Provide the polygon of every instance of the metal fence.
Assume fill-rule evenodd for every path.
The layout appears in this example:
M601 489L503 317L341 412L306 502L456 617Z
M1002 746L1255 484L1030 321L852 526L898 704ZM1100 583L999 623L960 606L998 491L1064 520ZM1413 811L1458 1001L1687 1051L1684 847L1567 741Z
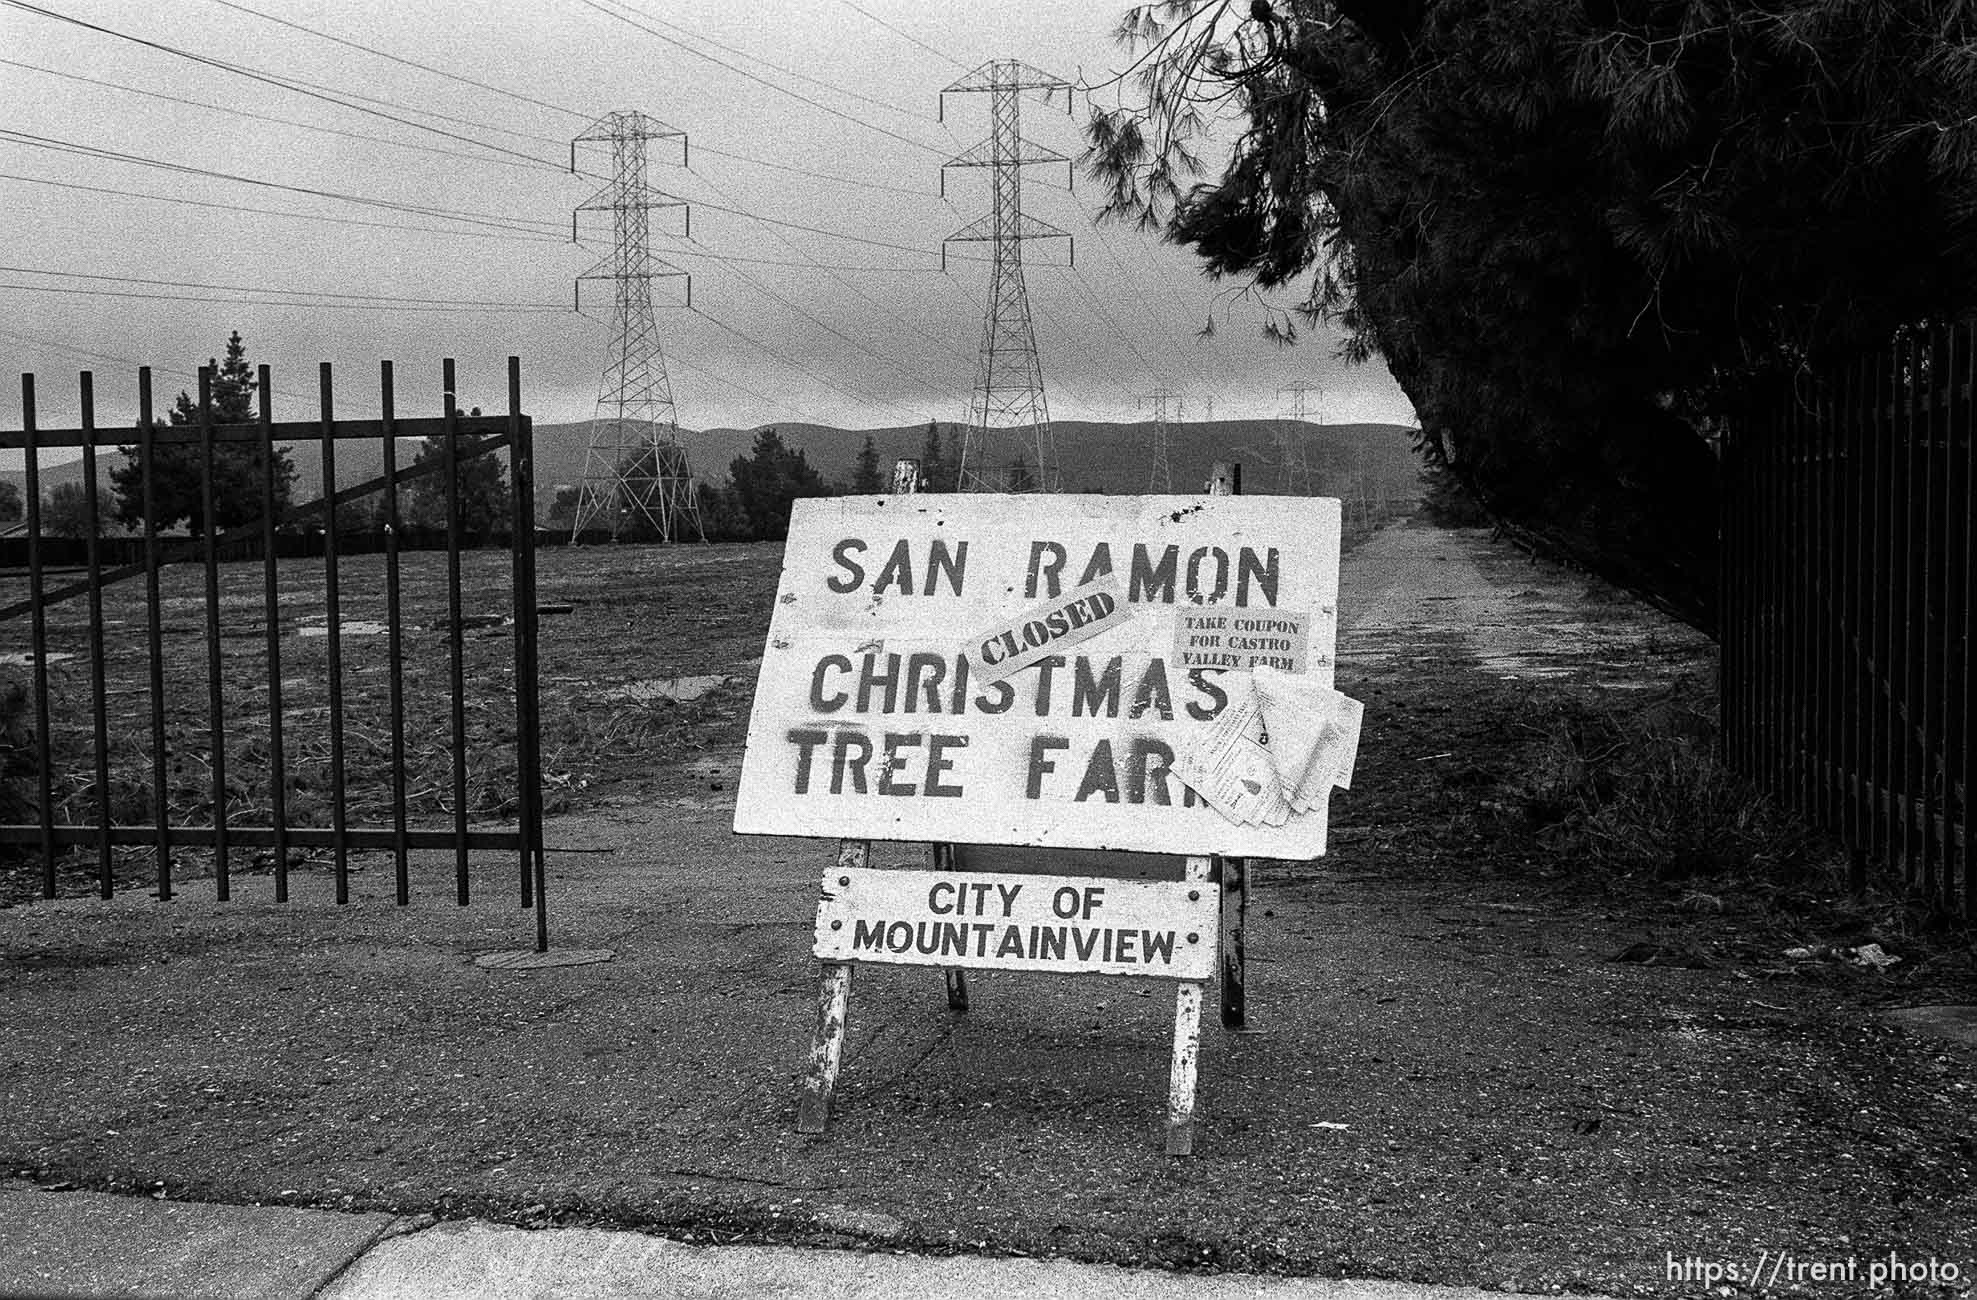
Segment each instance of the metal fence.
M1969 855L1968 801L1973 704L1969 678L1973 543L1972 407L1977 355L1972 323L1908 332L1883 352L1828 375L1801 378L1727 438L1724 453L1721 691L1724 745L1732 763L1852 849L1857 883L1870 857L1883 861L1936 906L1977 918L1977 880Z
M547 949L537 688L537 628L531 420L521 412L519 359L509 358L506 416L460 415L454 404L454 362L444 361L443 417L406 420L395 415L392 363L380 365L380 419L336 419L330 365L321 366L319 419L275 423L268 367L258 369L258 423L215 424L210 367L200 370L197 422L155 423L150 369L139 370L137 429L98 429L91 373L80 375L81 428L39 429L34 375L22 376L22 430L0 432L0 448L23 449L26 481L25 573L0 571L0 626L28 623L28 653L7 658L28 670L32 710L31 819L0 825L0 851L28 846L41 857L43 895L55 896L62 854L93 846L96 889L107 898L115 888L117 846L150 846L159 898L173 897L174 848L209 849L218 898L230 898L236 854L265 848L278 901L290 897L291 850L328 850L337 903L349 901L352 851L390 850L398 903L410 901L413 850L452 850L452 891L460 905L470 901L469 851L516 853L522 906L534 908L538 949ZM258 452L259 518L185 538L161 536L157 496L166 458L196 449L199 518L215 520L216 482L227 449L242 443ZM463 604L462 466L506 447L512 503L506 576L489 573L476 552L476 598L504 600L506 613L468 616ZM402 486L441 474L445 535L443 614L426 623L405 605L409 560L401 564ZM55 448L80 448L85 521L81 571L67 582L50 564L42 531L44 455ZM110 568L99 533L99 452L133 444L143 492L141 559ZM320 498L281 509L275 455L281 445L314 444L320 456ZM356 561L339 544L339 508L381 495L383 555ZM355 441L376 444L383 472L347 486L338 480L337 448ZM399 439L439 439L441 454L400 467ZM317 561L288 558L297 530L320 530ZM438 554L419 561L419 588L439 604ZM512 665L486 643L512 634ZM121 583L143 578L142 600Z

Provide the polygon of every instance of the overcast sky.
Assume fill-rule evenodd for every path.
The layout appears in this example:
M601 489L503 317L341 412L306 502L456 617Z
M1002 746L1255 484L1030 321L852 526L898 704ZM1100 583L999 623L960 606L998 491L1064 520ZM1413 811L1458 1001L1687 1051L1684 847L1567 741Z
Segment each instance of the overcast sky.
M939 241L987 209L987 172L955 168L941 198L939 164L988 134L988 95L948 96L945 124L936 121L937 91L990 58L1018 58L1071 80L1102 81L1122 60L1110 36L1120 5L1037 0L905 4L897 0L804 0L748 6L702 0L535 0L519 3L238 0L0 0L0 190L8 238L0 242L0 422L20 427L19 372L36 371L44 426L75 423L75 372L94 368L102 424L135 412L135 363L155 366L161 398L192 384L191 371L240 329L251 361L274 367L277 419L312 417L316 362L337 366L341 416L375 416L377 360L395 360L401 414L438 414L440 358L459 359L462 405L500 405L506 356L522 357L525 409L541 424L590 416L611 315L608 284L585 284L585 316L571 312L571 281L608 247L608 215L585 216L585 248L569 244L569 212L598 186L567 171L569 140L605 111L640 109L690 136L691 171L663 144L652 145L651 183L692 203L692 243L669 214L654 214L655 249L692 275L692 311L678 282L654 285L680 423L688 429L805 420L856 428L963 417L974 375L986 281L985 245L955 245L943 275ZM1278 415L1283 386L1310 384L1315 418L1412 423L1412 409L1381 366L1344 367L1325 331L1286 351L1260 338L1257 312L1201 276L1188 254L1124 226L1094 227L1098 188L1053 165L1027 169L1024 210L1077 235L1075 269L1061 240L1026 244L1027 276L1050 411L1059 419L1145 419L1143 395L1164 387L1183 396L1191 418ZM1024 135L1075 157L1084 108L1069 117L1026 97ZM126 39L167 45L244 71L310 83L310 92L269 84ZM483 89L355 47L359 45L481 83ZM609 170L607 150L579 151L586 170ZM1223 321L1214 339L1196 337L1211 311ZM369 113L328 102L360 96Z

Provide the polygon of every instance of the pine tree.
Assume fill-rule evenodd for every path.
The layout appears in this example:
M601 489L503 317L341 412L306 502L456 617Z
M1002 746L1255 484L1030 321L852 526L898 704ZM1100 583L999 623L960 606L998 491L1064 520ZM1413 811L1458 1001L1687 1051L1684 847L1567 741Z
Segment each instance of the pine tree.
M513 499L499 458L492 453L460 458L455 465L454 484L455 505L462 533L484 537L510 523ZM430 528L446 528L448 506L446 477L442 467L404 483L400 490L400 515L408 524ZM415 468L443 460L446 452L444 435L424 438L413 463Z
M855 462L851 488L852 493L860 495L872 495L883 491L884 482L881 478L878 455L872 434L867 432Z
M227 529L260 519L269 449L257 439L248 441L215 441L211 471L216 528ZM204 514L200 446L196 443L156 444L153 451L154 526L163 531L184 520L193 536L203 536L208 526ZM225 362L208 360L215 372L211 387L212 420L215 425L251 425L256 419L254 375L245 359L242 338L236 330L229 338ZM109 477L116 496L116 518L127 526L140 526L144 520L144 476L140 447L131 445L121 448L125 463L111 468ZM287 451L277 448L273 453L275 510L280 513L291 503L295 471ZM198 404L191 395L181 390L168 416L171 426L196 427L199 421Z
M932 492L951 492L955 490L956 468L949 465L944 457L941 432L938 422L930 420L927 427L920 458L920 490Z
M1242 11L1206 0L1138 5L1120 31L1148 56L1139 99L1093 116L1089 167L1112 187L1108 212L1156 226L1200 255L1206 270L1269 290L1299 285L1302 308L1267 317L1266 331L1286 341L1321 316L1344 327L1349 358L1382 358L1420 414L1425 459L1444 464L1502 520L1708 623L1714 593L1717 463L1709 439L1772 374L1846 357L1910 324L1954 318L1977 297L1977 84L1968 69L1977 12L1960 0L1854 3L1840 0L1413 0L1262 0ZM1248 117L1219 177L1200 185L1189 158L1224 103Z
M749 456L735 458L730 465L730 492L739 515L746 520L749 537L761 540L786 539L792 505L795 499L828 495L828 488L802 451L788 448L776 428L770 426L758 431Z

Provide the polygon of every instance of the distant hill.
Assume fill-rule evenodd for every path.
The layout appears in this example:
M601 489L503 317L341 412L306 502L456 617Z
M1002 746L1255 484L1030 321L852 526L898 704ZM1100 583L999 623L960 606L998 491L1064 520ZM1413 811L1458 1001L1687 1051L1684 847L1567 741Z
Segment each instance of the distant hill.
M1410 428L1389 424L1304 424L1300 426L1314 494L1351 496L1360 491L1394 497L1418 496L1418 456L1413 452ZM1239 462L1246 494L1272 494L1281 490L1277 461L1278 422L1267 419L1180 423L1172 428L1169 455L1175 491L1197 491L1215 460ZM1060 421L1053 426L1066 490L1120 494L1148 491L1152 424ZM546 515L557 487L581 482L588 444L588 422L537 425L534 430L538 516ZM787 444L801 450L829 483L848 484L866 432L804 423L779 423L775 426ZM722 428L701 432L681 431L697 476L712 482L725 482L730 462L750 451L757 430ZM376 443L338 440L338 483L348 485L378 475L383 460ZM924 424L870 430L882 467L888 469L895 458L919 456L925 437ZM289 451L298 471L298 498L314 497L321 481L318 444L292 444ZM42 469L42 490L83 477L80 459ZM951 457L959 451L961 426L942 423L943 450ZM99 480L108 491L108 469L123 459L113 451L99 465ZM22 484L22 471L0 471L0 477ZM401 460L409 464L414 450L402 446Z
M1301 426L1315 494L1345 493L1362 473L1373 491L1384 488L1388 496L1416 494L1419 464L1408 427L1388 424L1305 425ZM1266 494L1278 491L1276 420L1232 420L1174 425L1168 452L1175 491L1197 491L1215 460L1231 460L1242 464L1246 493ZM1067 491L1142 492L1147 491L1153 424L1058 421L1053 426ZM802 451L828 482L849 483L866 431L794 422L775 425L787 445ZM588 424L537 425L535 434L537 476L544 505L553 498L554 485L581 482L587 446ZM722 429L681 433L698 477L723 482L732 459L748 454L757 430ZM925 437L925 424L870 430L882 468L899 458L919 456ZM942 422L943 451L952 458L960 447L962 427Z

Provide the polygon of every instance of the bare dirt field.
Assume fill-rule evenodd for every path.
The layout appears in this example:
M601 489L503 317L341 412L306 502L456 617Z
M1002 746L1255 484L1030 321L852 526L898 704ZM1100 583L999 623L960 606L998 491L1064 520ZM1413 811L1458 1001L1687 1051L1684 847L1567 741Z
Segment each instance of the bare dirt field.
M1702 1292L1668 1274L1670 1256L1750 1264L1763 1252L1977 1262L1972 1048L1890 1026L1886 1007L1973 998L1969 937L1924 927L1894 902L1834 897L1818 843L1777 824L1706 765L1709 649L1694 635L1588 581L1486 541L1412 525L1380 532L1345 560L1338 684L1368 704L1355 789L1335 796L1333 853L1312 864L1259 864L1250 938L1252 1034L1205 1032L1198 1155L1173 1161L1159 1145L1172 991L1159 981L1004 977L975 981L975 1009L956 1017L928 971L861 970L835 1122L820 1139L794 1132L794 1084L810 1031L815 978L808 928L828 844L731 835L732 781L776 566L773 547L574 554L609 571L563 572L545 556L542 599L576 607L543 623L546 764L572 800L549 824L551 927L558 947L611 949L612 962L531 972L484 969L475 956L527 947L533 929L507 896L454 908L446 863L423 861L412 907L391 907L389 873L374 855L344 909L305 876L286 907L253 880L222 905L192 885L170 905L130 893L0 908L0 1171L41 1182L177 1197L638 1227L702 1241L777 1240L1081 1257L1186 1269L1232 1268L1664 1296ZM685 675L732 678L684 703L640 685ZM1883 971L1833 956L1872 941L1903 960ZM923 846L875 846L875 862L920 862Z

